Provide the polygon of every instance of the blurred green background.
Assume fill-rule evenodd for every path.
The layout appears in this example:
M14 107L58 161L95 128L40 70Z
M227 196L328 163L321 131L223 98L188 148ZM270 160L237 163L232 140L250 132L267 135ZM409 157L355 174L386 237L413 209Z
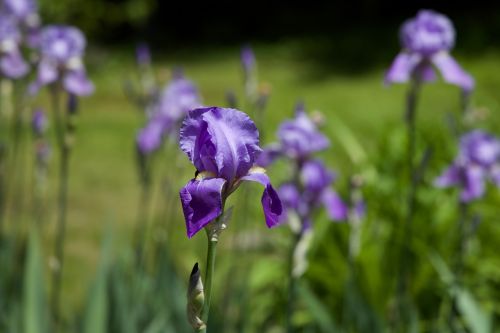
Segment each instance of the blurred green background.
M318 321L317 299L336 325L345 327L345 332L376 332L390 315L390 301L394 286L394 271L397 254L392 253L394 234L403 221L405 152L403 111L406 89L404 85L387 87L382 84L383 73L399 49L397 31L401 22L415 13L422 3L414 2L407 7L364 1L355 2L360 8L348 10L345 4L323 3L305 8L256 2L243 9L228 2L214 5L170 4L164 1L142 0L114 1L41 0L42 16L46 22L71 22L88 33L87 67L97 89L94 95L81 100L76 142L70 168L69 209L63 289L64 315L70 322L85 305L89 290L99 270L104 236L112 233L112 258L117 261L129 252L137 219L140 190L135 161L134 139L137 131L143 124L143 117L124 95L124 81L136 79L135 43L145 41L151 43L155 72L160 81L166 81L174 66L180 66L199 88L205 105L225 105L226 91L233 90L242 98L243 87L239 53L241 44L251 41L258 63L259 81L271 85L271 94L263 128L264 144L275 141L275 132L280 122L292 116L295 102L304 101L309 111L318 110L325 116L324 131L332 141L332 147L321 155L339 175L335 188L345 197L348 193L348 178L356 173L364 176L368 215L363 226L361 253L356 263L354 289L348 289L350 269L346 257L349 226L342 224L332 224L321 214L315 222L317 230L309 258L310 268L304 278L315 298L305 301L295 320L301 328ZM235 209L231 225L222 236L215 282L214 321L224 322L228 313L251 322L245 331L281 332L286 291L286 251L290 234L286 226L267 231L259 206L259 187L249 186L250 209L242 210L245 193L237 193L232 199ZM461 113L458 88L438 82L424 87L418 109L419 152L430 146L433 152L419 197L419 211L415 226L416 240L413 245L418 269L414 272L412 293L419 310L419 331L440 332L435 323L443 296L448 286L436 258L453 258L454 234L457 219L455 191L434 189L431 182L454 157L456 150L447 118ZM433 7L449 15L456 22L458 51L453 53L477 81L477 89L473 96L473 108L483 116L473 125L498 134L500 130L500 55L498 38L500 10L495 5L466 9L438 2ZM184 287L194 262L205 263L205 240L203 235L187 239L177 192L192 176L195 170L172 142L155 157L154 182L155 194L151 206L148 243L152 252L156 243L165 243ZM500 316L500 258L497 251L500 234L500 195L496 189L490 189L485 200L473 205L472 209L482 214L482 222L471 244L466 263L465 286L497 323ZM45 226L43 260L49 266L55 217L57 157L54 153L49 171L51 179L45 202L48 214ZM29 196L10 206L9 229L28 221ZM227 292L244 290L245 309L232 310ZM286 165L275 165L268 171L276 185L287 176ZM236 14L223 23L226 16L219 8L230 6L242 16L239 23ZM41 96L34 104L46 106L46 96ZM345 296L345 290L351 290L352 297Z

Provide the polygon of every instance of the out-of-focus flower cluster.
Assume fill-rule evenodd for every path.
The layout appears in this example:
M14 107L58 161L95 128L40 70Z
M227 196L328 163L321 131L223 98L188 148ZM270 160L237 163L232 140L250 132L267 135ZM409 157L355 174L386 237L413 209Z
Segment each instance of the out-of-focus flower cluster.
M59 84L69 93L81 96L91 94L94 89L93 84L88 80L83 62L84 51L86 44L85 38L81 31L75 27L60 25L50 25L42 27L37 4L35 0L1 0L0 5L0 75L12 79L17 79L29 74L30 66L23 56L23 48L27 47L37 68L37 78L30 86L29 92L33 95L37 93L42 86L50 84Z
M294 177L281 185L278 191L287 212L286 218L296 233L302 233L310 228L313 214L319 207L323 206L332 220L345 220L348 215L348 208L336 191L331 187L336 178L336 174L327 169L322 161L312 155L329 147L330 142L318 129L316 124L307 115L302 105L299 105L296 110L296 114L294 119L284 121L279 128L277 134L279 142L267 146L257 162L260 166L267 166L272 163L278 158L283 157L291 161L294 169ZM294 224L294 217L298 217L300 225Z
M492 135L479 130L475 130L462 136L460 140L459 152L453 163L435 181L435 185L439 187L450 187L455 186L461 189L460 200L463 202L469 202L482 197L484 195L486 187L485 185L486 181L490 181L498 187L500 187L500 140Z
M181 73L177 72L158 97L151 101L146 110L148 119L147 123L139 132L137 136L137 146L142 155L146 155L158 149L164 141L164 139L170 135L177 137L180 123L190 110L194 109L201 106L201 98L196 86Z

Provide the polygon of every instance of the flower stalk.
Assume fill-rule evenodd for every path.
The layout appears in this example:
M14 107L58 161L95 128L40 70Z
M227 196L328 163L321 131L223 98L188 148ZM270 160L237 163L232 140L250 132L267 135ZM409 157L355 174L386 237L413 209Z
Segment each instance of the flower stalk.
M60 107L61 101L60 97L62 89L60 84L54 84L52 87L52 99L54 120L60 157L59 184L58 195L58 208L57 223L54 247L54 263L52 281L51 307L55 322L57 327L60 321L60 299L64 258L64 248L67 219L67 205L69 172L69 161L73 140L74 128L74 110L69 110L73 107L70 106L67 113L63 113Z

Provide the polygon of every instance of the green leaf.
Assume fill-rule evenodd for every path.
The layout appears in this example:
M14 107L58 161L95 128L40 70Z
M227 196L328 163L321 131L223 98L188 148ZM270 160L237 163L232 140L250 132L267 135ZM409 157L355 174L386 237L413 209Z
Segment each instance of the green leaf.
M491 314L484 311L482 309L471 293L464 289L458 289L457 294L458 308L468 326L473 333L492 333L492 319Z
M329 309L324 305L321 302L314 294L306 283L304 282L298 284L298 291L301 298L309 309L310 312L323 332L339 332L338 327L330 313Z
M108 297L108 280L109 264L110 238L109 231L103 243L101 264L97 274L97 277L92 287L87 303L83 327L83 333L104 333L108 331L107 327L108 325L108 313L109 311L108 306L109 302Z
M26 333L43 333L47 332L48 317L46 297L44 286L44 279L43 264L38 233L38 229L33 227L30 233L27 252L27 256L24 280L23 299L23 331Z

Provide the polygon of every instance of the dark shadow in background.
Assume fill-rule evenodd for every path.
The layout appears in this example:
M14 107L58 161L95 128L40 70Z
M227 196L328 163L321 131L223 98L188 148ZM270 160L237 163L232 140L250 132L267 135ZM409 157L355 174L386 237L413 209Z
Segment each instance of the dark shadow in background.
M333 72L343 74L354 74L366 72L375 66L387 65L399 50L398 31L400 25L406 18L413 17L420 8L431 8L446 14L454 21L458 37L456 51L474 55L500 46L500 1L461 3L457 1L377 1L370 0L338 1L311 1L305 2L256 0L243 2L231 1L206 1L202 2L158 0L152 16L143 27L134 30L126 26L120 27L122 34L111 30L101 37L105 40L110 37L116 42L116 36L126 36L129 43L132 35L136 41L145 40L151 43L155 50L163 50L167 52L177 50L211 50L223 47L237 47L247 41L267 43L274 43L285 40L300 40L304 44L293 54L300 60L314 60L315 68L311 68L311 77L327 76ZM121 0L106 0L116 2Z

